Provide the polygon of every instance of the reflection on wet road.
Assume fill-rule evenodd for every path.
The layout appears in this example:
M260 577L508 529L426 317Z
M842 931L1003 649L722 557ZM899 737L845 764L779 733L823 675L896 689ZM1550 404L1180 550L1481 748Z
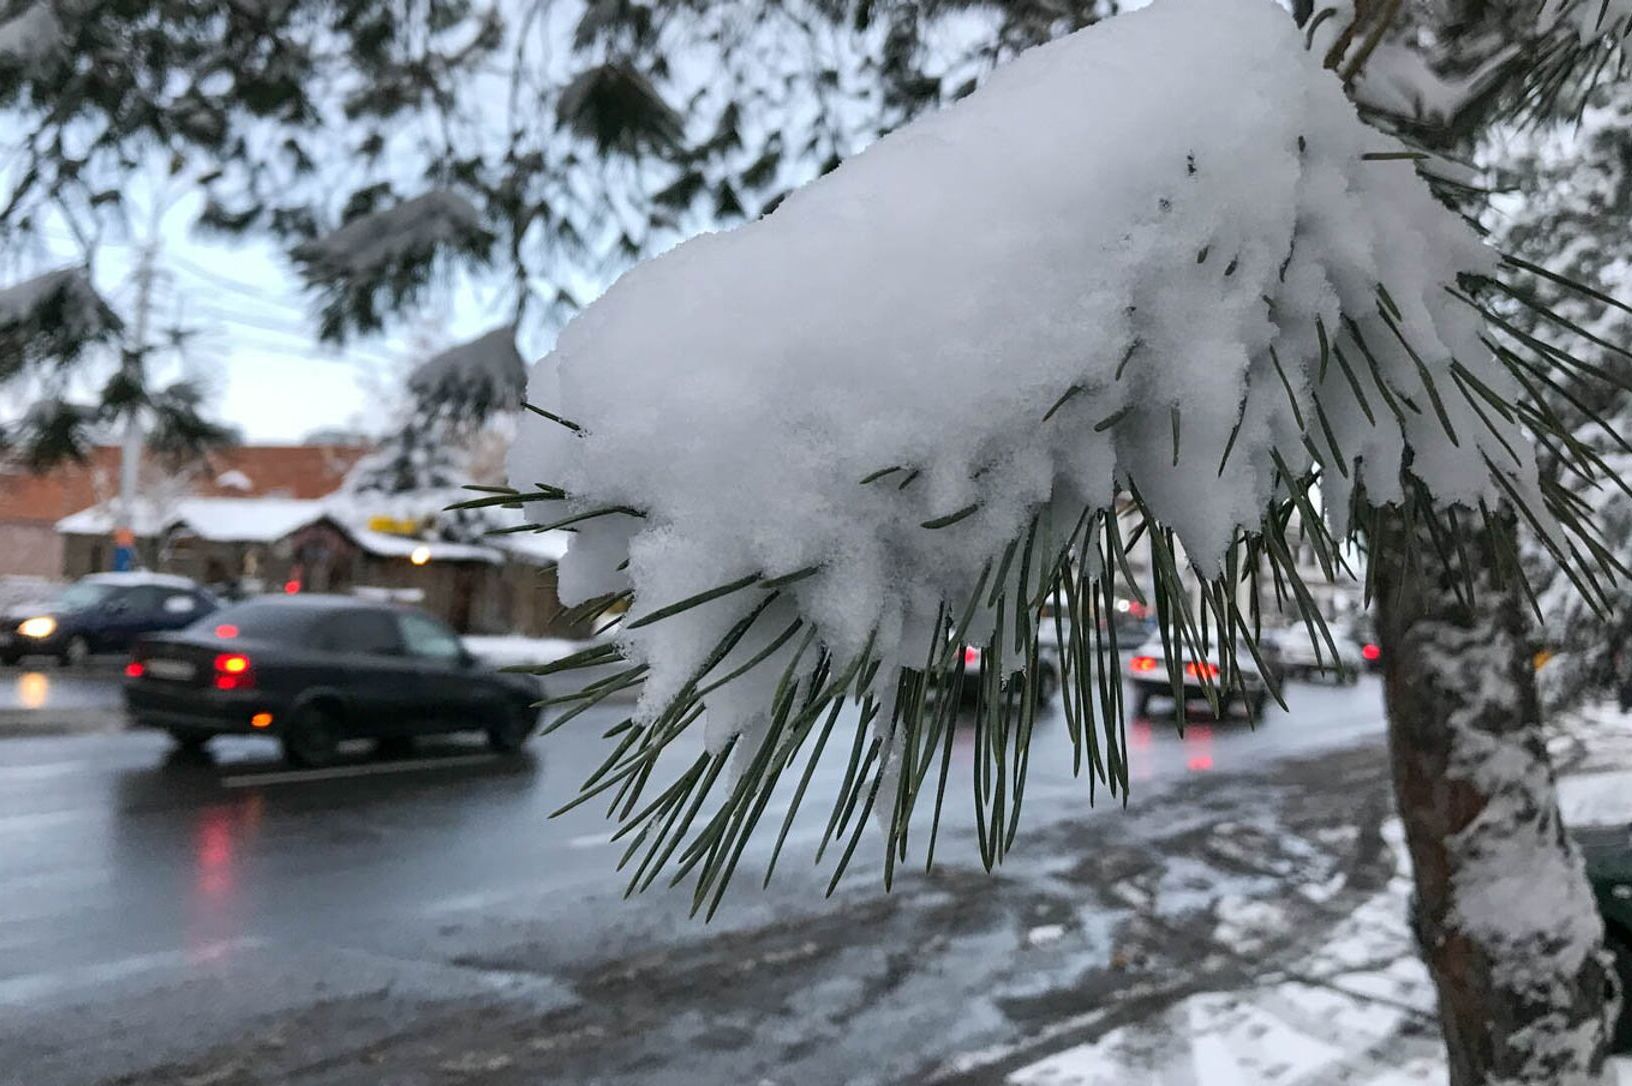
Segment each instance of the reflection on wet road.
M115 711L122 705L117 666L98 662L89 668L67 668L48 665L38 668L0 667L0 712L8 710L54 710L75 711L105 709Z
M495 984L491 975L448 974L425 963L454 927L479 950L508 925L560 910L577 918L550 937L602 951L691 929L684 894L651 893L624 904L603 812L591 804L549 820L607 753L601 734L618 716L588 713L515 759L495 758L459 739L429 743L411 760L382 763L359 751L334 772L290 772L267 739L218 739L211 760L167 762L164 738L142 733L0 741L0 1046L32 1058L31 1085L83 1081L91 1066L103 1074L233 1033L246 1018L367 985L452 998L465 986ZM1259 769L1278 758L1348 745L1381 735L1380 690L1370 680L1354 691L1295 686L1289 714L1272 709L1264 723L1194 721L1179 736L1170 720L1134 720L1127 725L1134 807L1156 804L1176 785ZM756 838L718 924L726 928L775 910L780 900L820 900L827 874L809 864L828 809L816 800L801 809L770 893L757 887L774 832ZM1072 819L1117 817L1123 805L1098 789L1098 806L1089 809L1087 784L1071 776L1071 752L1062 717L1055 715L1036 740L1024 819L1033 828ZM940 858L954 865L975 862L967 783L949 790ZM39 673L47 684L28 697L57 698L60 672L6 673L3 681L17 703ZM873 889L879 836L874 826L845 885ZM812 795L834 795L845 759L825 758L810 786ZM954 752L953 779L967 781L973 765L973 736L965 729ZM674 752L677 766L695 757L695 749ZM777 825L780 794L764 822Z

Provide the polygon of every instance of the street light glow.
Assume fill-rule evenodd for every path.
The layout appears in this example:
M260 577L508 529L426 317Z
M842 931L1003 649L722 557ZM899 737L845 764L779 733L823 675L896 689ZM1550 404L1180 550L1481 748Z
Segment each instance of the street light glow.
M430 560L431 556L431 552L429 547L425 545L420 545L413 550L410 555L410 562L416 566L422 566L427 564Z

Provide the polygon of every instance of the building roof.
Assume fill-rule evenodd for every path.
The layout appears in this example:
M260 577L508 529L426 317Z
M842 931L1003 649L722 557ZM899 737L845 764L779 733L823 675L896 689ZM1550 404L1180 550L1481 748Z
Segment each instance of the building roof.
M203 463L190 470L189 490L198 497L280 497L296 499L317 499L338 490L350 469L369 450L359 445L243 445L208 454ZM90 508L112 497L117 486L120 450L112 445L95 447L85 462L65 465L41 476L0 468L0 522L54 524L73 513Z
M493 545L438 541L371 530L358 510L355 495L343 494L317 499L215 497L179 499L159 509L151 505L138 506L133 527L139 536L148 537L168 531L185 531L210 542L270 543L321 520L328 520L362 550L383 557L409 557L423 546L432 561L476 561L500 565L507 555L540 566L554 564L565 554L568 537L564 531L497 536ZM114 503L104 502L59 519L55 527L64 534L102 536L115 529Z

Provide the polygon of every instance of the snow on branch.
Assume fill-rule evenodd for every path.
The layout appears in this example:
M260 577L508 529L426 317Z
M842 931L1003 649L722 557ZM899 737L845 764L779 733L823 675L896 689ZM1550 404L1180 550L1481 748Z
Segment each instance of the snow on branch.
M1059 635L1069 731L1095 778L1126 789L1114 624L1105 622L1134 535L1149 541L1170 669L1221 644L1220 689L1238 688L1254 625L1237 606L1236 583L1271 568L1308 616L1286 526L1300 519L1330 577L1342 574L1340 539L1378 502L1488 510L1514 498L1545 517L1530 446L1507 404L1523 395L1519 380L1485 343L1482 314L1457 296L1496 275L1496 257L1428 191L1408 150L1366 125L1283 9L1267 0L1163 0L1026 53L958 104L881 140L756 223L692 240L632 270L573 322L530 378L531 417L512 450L510 474L540 524L576 530L559 572L562 599L591 607L633 602L616 647L642 691L623 755L598 775L591 793L615 787L628 818L661 750L706 711L709 757L738 759L731 798L679 862L703 865L698 898L722 885L732 847L766 789L846 695L864 704L852 765L829 834L860 806L888 822L888 856L905 855L907 816L951 723L941 691L963 681L961 643L985 646L976 758L988 776L976 799L987 862L1010 841L1034 699L1040 625ZM715 779L703 762L647 815ZM1326 518L1315 511L1308 487L1318 477Z
M410 376L409 386L416 403L432 407L440 416L481 421L494 411L517 409L526 385L526 365L515 345L515 328L507 325L438 353L418 366Z
M325 295L320 331L324 339L341 340L351 331L370 331L380 329L386 314L406 306L428 286L440 258L459 257L477 263L488 257L494 237L482 226L479 213L464 197L450 191L434 190L382 210L359 214L331 233L296 246L291 253L309 284Z
M0 381L14 375L27 366L45 361L68 362L93 343L105 341L116 335L122 326L117 316L95 290L82 268L61 268L0 290Z
M35 0L23 5L10 18L0 22L0 72L9 67L27 67L50 57L61 49L64 43L64 29L49 0Z

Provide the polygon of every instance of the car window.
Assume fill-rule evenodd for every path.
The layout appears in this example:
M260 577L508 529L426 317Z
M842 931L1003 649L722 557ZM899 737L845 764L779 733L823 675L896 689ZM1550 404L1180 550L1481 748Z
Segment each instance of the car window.
M293 606L276 597L247 601L199 618L190 628L195 631L212 632L223 639L244 638L285 644L311 643L315 635L314 627L323 615L298 606Z
M402 640L392 616L388 612L370 610L339 611L323 620L320 639L324 647L333 651L377 655L394 655L402 652Z
M160 587L147 585L132 588L117 598L117 602L126 611L138 614L149 614L161 611L164 600L169 593Z
M462 654L462 646L457 636L439 623L425 616L410 613L399 616L404 642L409 653L415 656L445 660L458 659Z

